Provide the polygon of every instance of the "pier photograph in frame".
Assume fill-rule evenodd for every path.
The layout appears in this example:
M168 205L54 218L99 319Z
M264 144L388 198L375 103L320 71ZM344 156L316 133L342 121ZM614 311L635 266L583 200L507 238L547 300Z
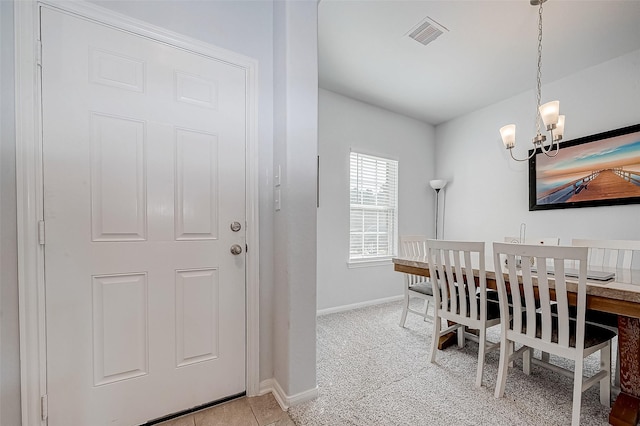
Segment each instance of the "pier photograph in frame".
M529 210L540 210L640 203L640 124L593 135L565 142L560 141L560 147L555 157L549 157L539 148L529 160ZM551 155L556 154L555 145Z

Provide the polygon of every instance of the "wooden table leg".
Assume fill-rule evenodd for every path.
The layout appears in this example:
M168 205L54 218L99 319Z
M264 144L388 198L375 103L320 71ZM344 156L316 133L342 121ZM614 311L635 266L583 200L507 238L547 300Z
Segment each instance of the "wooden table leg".
M442 350L451 346L457 343L457 333L458 332L454 331L441 336L440 337L438 343L438 350ZM479 330L470 330L465 327L465 333L472 333L479 336ZM456 323L451 321L447 321L448 327Z
M457 334L456 330L451 332L444 335L440 336L438 343L438 349L443 350L457 343ZM447 326L450 326L456 323L448 320L447 322Z
M626 317L618 315L618 339L620 371L620 380L621 392L617 398L611 411L609 417L609 424L616 426L636 426L639 420L640 406L640 319Z
M457 343L457 333L455 332L451 332L447 334L440 336L438 343L438 350L442 350Z

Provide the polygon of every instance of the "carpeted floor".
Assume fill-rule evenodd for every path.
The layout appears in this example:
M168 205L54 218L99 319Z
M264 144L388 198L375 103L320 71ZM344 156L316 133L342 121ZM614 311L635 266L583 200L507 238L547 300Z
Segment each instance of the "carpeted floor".
M401 310L401 302L396 302L318 317L317 326L317 378L320 396L316 399L289 409L289 414L297 426L329 425L475 425L567 425L571 423L572 380L535 365L530 376L523 375L520 361L516 361L516 368L509 369L504 399L495 399L493 395L498 370L499 350L490 352L486 357L483 388L474 388L477 361L477 343L469 342L461 349L452 347L437 353L437 364L431 364L428 360L431 339L432 323L409 313L405 329L398 326ZM597 385L584 393L582 398L581 425L606 425L610 409L599 404ZM597 369L599 358L595 353L585 361L586 373L590 375ZM499 341L499 326L489 331L489 339ZM552 363L562 361L552 356Z

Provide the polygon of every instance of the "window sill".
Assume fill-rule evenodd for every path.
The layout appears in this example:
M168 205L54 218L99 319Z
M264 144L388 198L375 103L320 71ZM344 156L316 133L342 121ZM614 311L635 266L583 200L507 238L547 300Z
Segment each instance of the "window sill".
M387 257L383 258L372 259L354 260L347 261L347 265L349 269L358 268L370 267L387 266L393 264L391 257Z

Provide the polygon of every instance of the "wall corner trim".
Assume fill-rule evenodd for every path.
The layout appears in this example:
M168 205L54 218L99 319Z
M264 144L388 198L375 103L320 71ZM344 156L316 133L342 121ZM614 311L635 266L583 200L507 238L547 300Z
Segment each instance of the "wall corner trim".
M287 410L288 408L314 399L318 397L318 388L316 385L315 387L291 396L287 395L274 377L260 382L260 390L259 395L264 395L271 392L278 403L283 410Z

